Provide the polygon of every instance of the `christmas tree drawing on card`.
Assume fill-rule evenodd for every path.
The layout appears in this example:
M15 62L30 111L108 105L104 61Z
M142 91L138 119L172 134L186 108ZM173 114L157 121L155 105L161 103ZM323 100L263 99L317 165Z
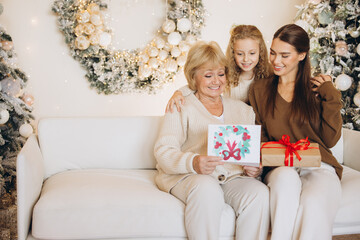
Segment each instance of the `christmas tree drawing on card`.
M208 125L208 156L218 156L222 157L224 162L233 163L242 165L255 166L259 166L260 162L260 140L261 126L257 125Z

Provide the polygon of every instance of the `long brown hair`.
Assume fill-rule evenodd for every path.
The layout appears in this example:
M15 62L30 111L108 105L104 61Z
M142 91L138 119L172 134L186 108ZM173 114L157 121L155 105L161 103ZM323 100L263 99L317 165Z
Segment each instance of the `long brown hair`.
M254 70L255 75L255 79L268 78L272 75L272 69L270 64L268 58L267 48L262 35L258 28L252 25L238 25L233 27L230 33L231 34L226 52L226 56L228 60L229 64L229 72L228 76L230 87L236 87L239 83L239 76L243 70L236 64L234 53L234 45L237 40L243 39L247 39L249 38L255 40L259 43L259 50L260 48L259 57L259 61Z
M311 75L311 68L309 56L310 43L308 34L300 27L294 24L289 24L282 27L274 33L273 39L277 38L293 46L298 53L307 53L304 59L298 63L298 71L296 75L294 92L291 104L291 116L300 118L300 123L304 123L306 121L315 121L319 116L317 108L315 95L312 90ZM272 116L274 116L275 104L279 80L279 76L274 76L272 81L269 81L267 96L267 102L269 106L266 110L267 115L271 110Z

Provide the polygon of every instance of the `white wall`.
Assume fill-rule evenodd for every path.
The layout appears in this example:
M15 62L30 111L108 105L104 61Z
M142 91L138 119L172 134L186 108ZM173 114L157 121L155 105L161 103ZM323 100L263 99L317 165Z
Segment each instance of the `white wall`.
M56 24L57 18L50 10L54 0L1 0L5 12L0 16L0 23L6 28L8 33L12 36L20 67L29 77L27 91L33 95L35 99L33 112L36 118L63 116L125 116L148 115L162 115L168 99L176 89L187 83L181 73L176 81L167 86L159 93L155 95L140 94L98 95L95 90L91 89L85 77L85 71L70 55L62 34L58 29ZM254 24L262 31L268 46L272 38L272 34L281 26L291 22L297 10L294 6L302 4L305 0L258 0L254 1L236 0L203 0L203 3L209 14L206 18L206 26L202 32L202 40L216 40L225 51L230 29L233 24ZM159 29L164 20L165 14L165 0L107 0L109 4L109 14L114 32L114 43L117 48L133 48L142 47L154 37L150 33Z

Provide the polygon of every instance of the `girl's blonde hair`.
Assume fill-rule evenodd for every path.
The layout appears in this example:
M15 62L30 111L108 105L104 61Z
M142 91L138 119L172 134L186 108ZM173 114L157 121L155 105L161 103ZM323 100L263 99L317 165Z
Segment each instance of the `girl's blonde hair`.
M262 35L258 28L252 25L239 25L231 28L231 34L229 42L227 49L226 54L229 64L229 73L228 75L229 87L236 87L239 83L239 76L243 70L236 64L234 52L234 44L236 40L243 39L251 39L256 40L259 44L259 63L255 66L254 71L255 75L255 79L265 78L269 78L272 74L272 69L268 59L268 55L266 45Z
M184 68L184 73L186 78L188 82L188 85L191 90L196 91L196 82L194 78L196 72L202 65L209 64L215 66L225 66L225 73L227 76L228 69L227 65L228 65L227 59L220 47L216 42L212 41L208 43L204 42L205 41L200 41L192 46L188 53L187 59ZM228 80L227 83L228 85Z

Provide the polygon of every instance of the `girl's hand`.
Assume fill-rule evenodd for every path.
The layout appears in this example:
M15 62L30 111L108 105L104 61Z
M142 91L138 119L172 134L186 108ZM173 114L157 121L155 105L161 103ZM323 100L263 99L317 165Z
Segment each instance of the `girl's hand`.
M166 107L166 113L170 111L172 114L173 110L173 106L175 103L178 112L180 112L181 111L180 106L184 104L185 103L185 99L181 92L177 90L178 91L175 91L173 95L169 101Z
M257 177L261 175L262 171L262 166L261 163L259 167L247 166L243 166L244 174L247 176L256 178Z
M330 75L326 75L320 74L319 76L311 78L311 82L315 85L314 86L312 90L317 93L319 88L323 83L328 81L332 81L332 79Z
M211 156L201 155L197 155L193 160L193 167L195 171L199 174L203 174L207 175L213 173L213 172L218 165L223 165L224 163L221 157Z

